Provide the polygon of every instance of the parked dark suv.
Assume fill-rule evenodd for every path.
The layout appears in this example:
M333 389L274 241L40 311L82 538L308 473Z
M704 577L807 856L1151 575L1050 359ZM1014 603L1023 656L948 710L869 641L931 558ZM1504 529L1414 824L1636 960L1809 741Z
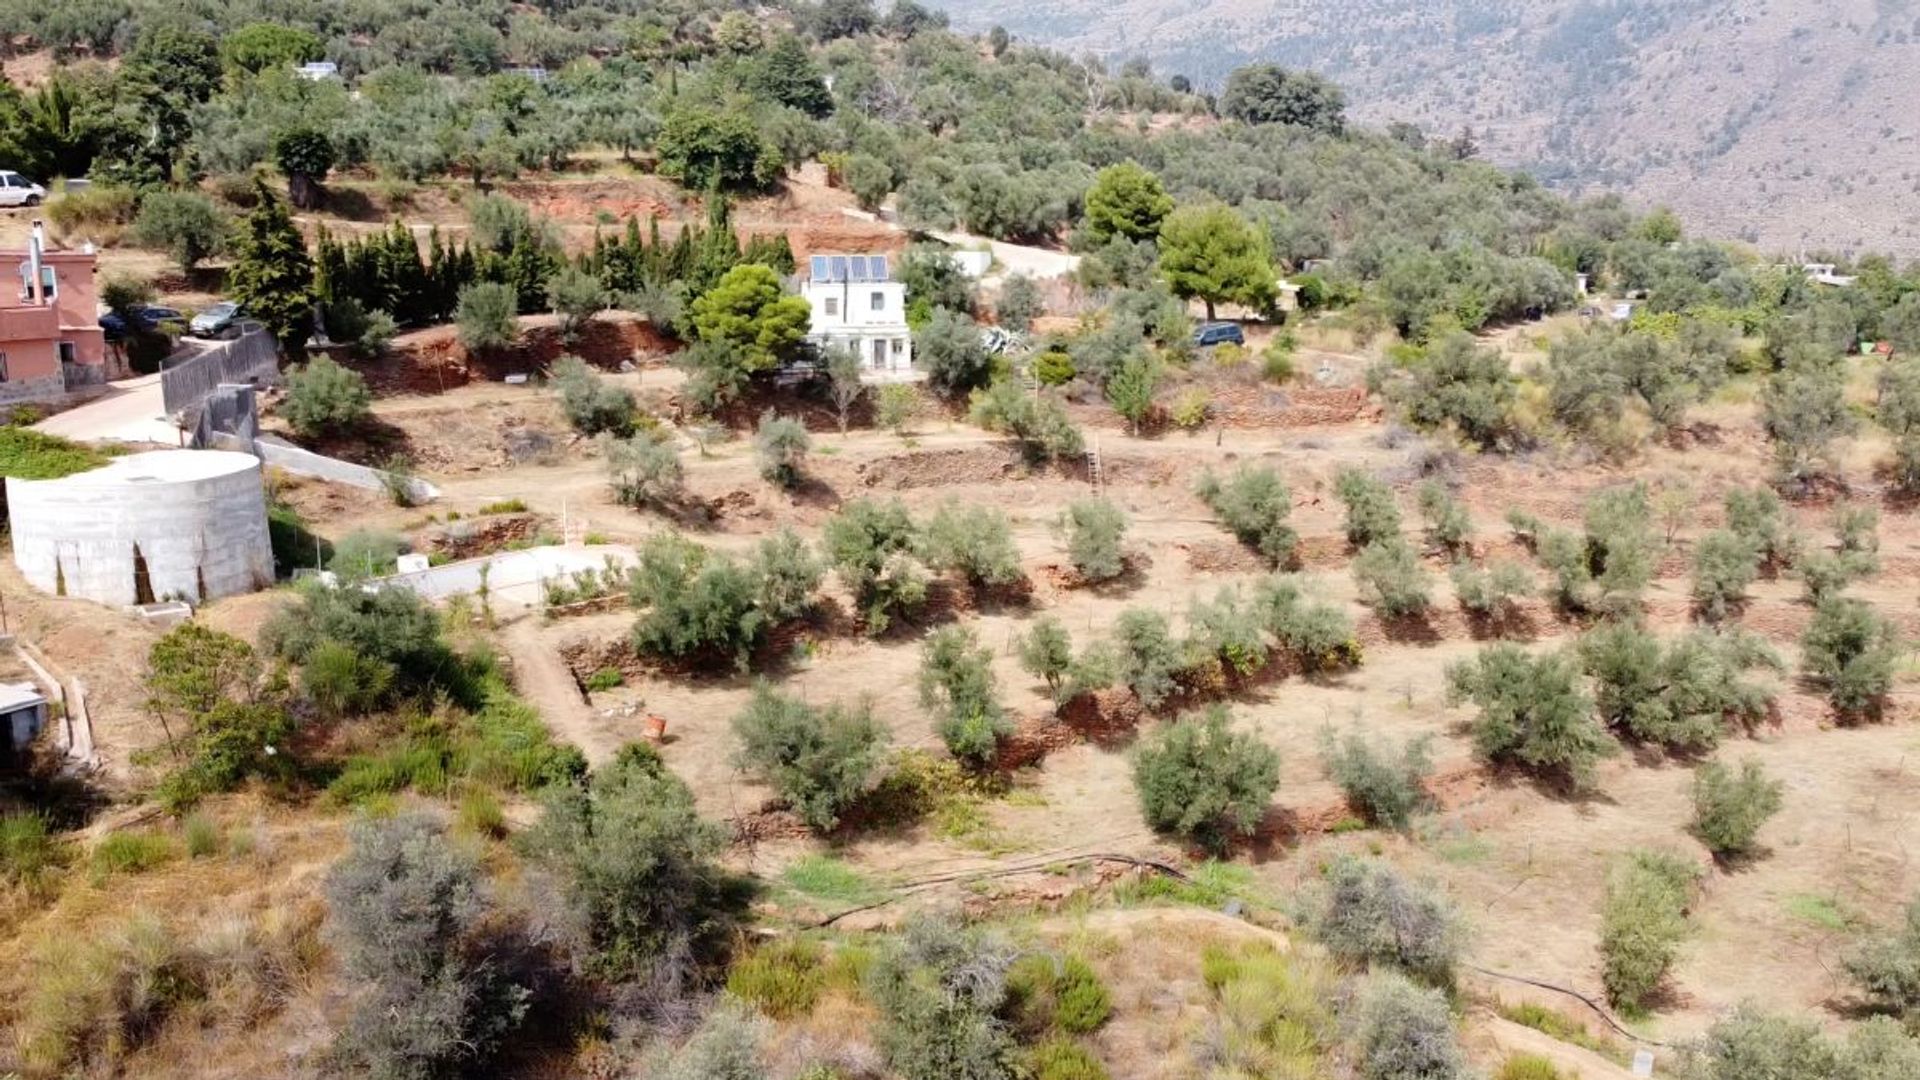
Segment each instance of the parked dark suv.
M1193 343L1199 347L1207 347L1227 343L1244 345L1244 335L1239 325L1226 322L1215 322L1202 325L1194 332Z

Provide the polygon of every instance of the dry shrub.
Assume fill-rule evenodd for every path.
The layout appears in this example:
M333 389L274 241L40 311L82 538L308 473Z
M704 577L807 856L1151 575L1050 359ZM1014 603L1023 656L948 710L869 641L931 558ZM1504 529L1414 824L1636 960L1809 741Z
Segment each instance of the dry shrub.
M118 926L90 937L62 936L44 943L34 965L41 975L30 983L15 1028L22 1073L33 1078L117 1068L139 1049L155 1041L170 1023L209 1024L244 1029L277 1012L324 955L318 941L319 912L315 904L295 909L272 909L258 919L235 917L209 926L191 941L152 912L136 912Z

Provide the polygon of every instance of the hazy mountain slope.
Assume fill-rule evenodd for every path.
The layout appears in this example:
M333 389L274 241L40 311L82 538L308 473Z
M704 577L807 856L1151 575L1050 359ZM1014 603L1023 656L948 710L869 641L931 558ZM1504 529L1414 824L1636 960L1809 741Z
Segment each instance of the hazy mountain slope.
M1162 73L1184 72L1202 85L1216 85L1232 67L1257 57L1322 70L1348 87L1354 115L1366 121L1413 120L1433 134L1451 135L1471 124L1486 158L1531 169L1561 187L1608 186L1674 206L1699 230L1756 241L1771 248L1874 247L1920 255L1920 0L1407 0L1046 0L955 0L949 5L962 26L1006 25L1014 34L1113 57L1149 56Z

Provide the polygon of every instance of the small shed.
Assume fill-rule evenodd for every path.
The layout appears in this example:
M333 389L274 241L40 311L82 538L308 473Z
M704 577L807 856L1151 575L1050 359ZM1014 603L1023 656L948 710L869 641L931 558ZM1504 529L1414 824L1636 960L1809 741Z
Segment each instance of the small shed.
M47 699L32 682L0 683L0 718L9 739L5 749L8 754L17 754L28 746L46 723L48 710Z

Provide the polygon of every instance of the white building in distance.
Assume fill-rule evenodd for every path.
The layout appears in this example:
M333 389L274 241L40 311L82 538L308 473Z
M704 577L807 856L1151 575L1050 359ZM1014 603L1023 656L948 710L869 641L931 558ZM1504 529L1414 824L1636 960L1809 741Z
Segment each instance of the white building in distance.
M800 283L800 292L812 308L809 339L819 346L847 348L860 358L865 379L878 382L907 381L921 377L912 366L912 339L905 312L905 284L892 279L889 256L883 255L811 255L807 275Z

